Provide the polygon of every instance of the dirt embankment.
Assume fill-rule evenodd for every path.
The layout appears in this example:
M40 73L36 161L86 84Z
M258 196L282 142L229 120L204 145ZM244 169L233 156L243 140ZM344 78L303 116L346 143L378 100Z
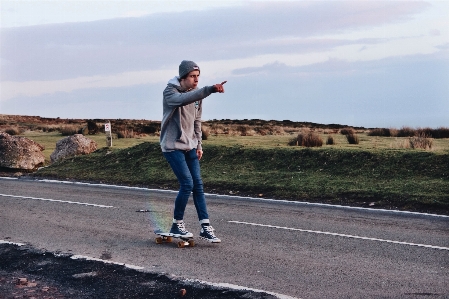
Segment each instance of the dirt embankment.
M234 290L213 287L195 282L188 282L172 279L164 275L155 273L148 273L128 268L124 266L97 261L72 259L70 255L57 255L47 252L41 252L29 247L9 244L0 244L0 298L11 299L15 298L54 299L76 299L95 298L99 299L122 298L145 299L153 298L157 299L192 298L227 299L245 298L250 299L274 299L274 296L260 292Z

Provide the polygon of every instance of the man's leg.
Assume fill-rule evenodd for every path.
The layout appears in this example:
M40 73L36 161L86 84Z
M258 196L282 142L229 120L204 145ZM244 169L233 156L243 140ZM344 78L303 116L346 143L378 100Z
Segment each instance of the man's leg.
M203 187L203 183L201 178L200 165L198 159L195 148L186 154L186 162L190 172L193 183L193 199L197 211L199 221L209 220L204 192Z
M171 231L176 237L181 235L190 237L194 235L185 230L184 222L183 221L185 209L189 198L193 188L193 180L186 162L185 152L181 151L174 151L170 152L163 152L164 156L170 165L180 184L180 188L177 196L175 200L173 219L173 225Z
M214 229L210 224L206 203L203 187L203 183L201 178L200 165L198 159L195 148L186 155L186 161L193 179L193 197L198 216L201 226L200 237L210 242L217 243L222 242L219 238L215 236Z

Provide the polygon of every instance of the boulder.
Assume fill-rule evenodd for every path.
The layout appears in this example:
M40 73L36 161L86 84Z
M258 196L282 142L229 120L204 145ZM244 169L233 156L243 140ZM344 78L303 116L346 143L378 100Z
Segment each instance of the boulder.
M56 147L54 151L50 157L52 163L59 161L59 160L81 155L89 154L97 149L97 143L91 139L86 137L81 134L74 134L76 135L69 136L65 138L60 140L56 143Z
M44 165L45 157L42 152L45 148L41 145L26 137L12 136L4 132L0 132L0 167L21 170L33 170Z

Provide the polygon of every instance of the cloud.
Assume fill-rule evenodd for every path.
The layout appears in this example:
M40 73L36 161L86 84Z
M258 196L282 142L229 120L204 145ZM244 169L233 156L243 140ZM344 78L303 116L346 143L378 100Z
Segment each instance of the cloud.
M439 36L441 35L441 31L437 29L433 29L429 30L429 35L432 36Z
M435 47L442 50L448 50L449 48L449 43L445 43L447 44L442 44Z
M280 63L268 64L261 69L231 78L226 85L226 94L212 95L204 100L203 119L241 119L246 118L275 119L283 119L373 127L429 126L433 127L446 126L449 109L447 82L449 81L449 60L441 59L440 54L407 56L400 59L387 58L382 60L350 62L336 59L305 66L293 67ZM35 96L18 96L5 102L0 102L2 113L14 114L15 110L23 114L70 118L130 118L160 120L162 115L162 93L166 81L158 83L147 83L132 86L78 89L71 92L60 92ZM200 81L202 87L206 82Z
M136 85L166 82L174 73L170 70L157 70L153 71L147 71L127 72L106 76L99 76L81 77L70 79L47 81L26 81L22 82L6 81L0 82L0 101L6 101L19 96L33 97L60 92L70 92L81 89L98 88L103 88L130 87Z
M79 23L70 23L2 29L0 33L2 67L0 76L2 81L57 80L85 76L106 75L116 73L139 71L158 68L177 67L172 64L186 58L207 61L245 58L276 53L303 53L307 51L318 51L337 46L345 41L319 39L309 40L313 36L383 25L406 20L415 14L427 9L429 5L423 2L380 2L374 1L352 2L338 2L250 2L242 6L208 10L170 13L161 13L135 18L125 18Z
M430 6L427 2L396 1L327 1L248 2L236 7L143 15L146 9L129 8L120 11L122 15L136 9L135 17L88 22L56 24L0 29L0 108L3 113L82 118L97 117L161 119L161 94L167 80L176 75L179 62L184 59L195 60L202 68L202 86L228 80L225 94L206 98L204 118L247 118L280 119L372 126L430 126L445 125L449 111L447 100L448 60L447 20L433 19L434 7L429 14L424 13Z

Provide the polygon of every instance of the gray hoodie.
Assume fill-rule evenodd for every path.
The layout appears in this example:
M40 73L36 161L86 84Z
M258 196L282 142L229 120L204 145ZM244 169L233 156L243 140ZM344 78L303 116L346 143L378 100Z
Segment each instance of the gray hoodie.
M195 89L188 91L184 90L180 85L179 81L179 77L176 76L168 82L163 94L163 116L161 126L160 144L163 152L168 152L176 150L190 150L195 148L201 151L202 147L201 145L202 133L201 128L202 100L215 91L214 86L207 86L200 89Z

